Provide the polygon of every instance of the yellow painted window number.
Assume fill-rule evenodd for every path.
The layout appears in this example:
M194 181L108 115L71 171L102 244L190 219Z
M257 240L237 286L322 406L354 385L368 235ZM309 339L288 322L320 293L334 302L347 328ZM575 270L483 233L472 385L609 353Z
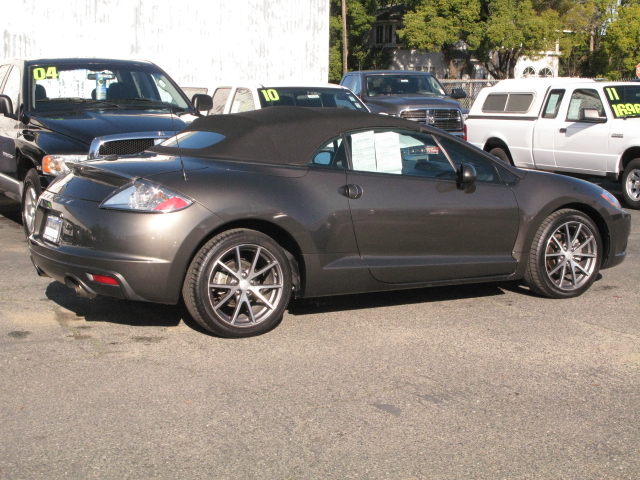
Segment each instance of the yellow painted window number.
M51 66L46 68L42 67L34 68L33 72L33 76L35 80L58 79L58 74L57 67Z
M277 101L279 100L279 96L278 92L274 89L265 89L267 90L262 90L262 93L266 100L267 101Z

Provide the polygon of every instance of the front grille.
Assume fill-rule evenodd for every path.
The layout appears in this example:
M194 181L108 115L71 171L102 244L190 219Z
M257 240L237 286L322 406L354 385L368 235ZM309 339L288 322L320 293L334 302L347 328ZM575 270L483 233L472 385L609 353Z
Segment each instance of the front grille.
M138 154L144 151L154 145L154 138L142 138L140 139L132 139L113 141L109 141L102 144L99 149L99 155L102 156L114 155L121 156Z
M462 131L462 121L459 110L455 109L417 109L402 111L400 115L403 118L422 123L426 123L427 114L428 115L434 118L432 125L440 129L447 131Z

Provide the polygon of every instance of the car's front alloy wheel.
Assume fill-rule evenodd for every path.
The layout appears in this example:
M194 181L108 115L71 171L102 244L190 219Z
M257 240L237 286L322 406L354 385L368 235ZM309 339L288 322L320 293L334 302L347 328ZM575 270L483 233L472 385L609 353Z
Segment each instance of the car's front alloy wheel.
M578 296L585 292L595 280L599 271L602 254L602 244L599 230L590 218L582 212L566 209L552 213L540 226L533 240L525 274L525 282L534 292L553 298L569 298Z
M280 322L291 295L291 270L289 262L282 248L269 237L257 231L240 229L223 232L205 244L195 257L187 273L183 288L183 295L187 308L196 321L204 328L220 336L236 338L252 336L264 333L272 329Z

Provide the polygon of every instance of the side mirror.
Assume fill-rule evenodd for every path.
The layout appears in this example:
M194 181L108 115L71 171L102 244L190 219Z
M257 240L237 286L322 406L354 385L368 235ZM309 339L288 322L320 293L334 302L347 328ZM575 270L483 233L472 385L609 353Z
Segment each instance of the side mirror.
M467 93L461 88L453 88L451 92L450 97L456 99L460 99L465 98L467 97Z
M213 107L213 102L212 97L206 94L194 94L192 98L192 102L198 111L210 111Z
M475 168L472 164L464 163L460 167L460 181L463 187L466 188L474 184L477 178L477 173Z
M596 123L605 123L608 119L605 117L601 117L597 109L582 109L581 112L581 121Z
M13 108L12 101L10 97L6 95L0 95L0 114L15 119L17 119L13 112Z
M316 155L313 161L314 164L321 165L329 165L331 161L331 154L330 152L322 151Z

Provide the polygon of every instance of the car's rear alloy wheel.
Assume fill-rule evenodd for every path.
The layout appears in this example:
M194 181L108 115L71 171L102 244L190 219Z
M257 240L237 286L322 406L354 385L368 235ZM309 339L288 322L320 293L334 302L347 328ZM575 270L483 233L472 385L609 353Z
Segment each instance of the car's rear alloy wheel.
M640 209L640 159L633 159L625 168L622 178L622 192L626 205L634 209Z
M206 329L220 336L236 338L253 336L267 332L273 328L280 322L291 295L291 268L284 251L269 237L257 231L241 229L236 229L222 233L205 244L192 261L183 285L183 295L187 308L196 321Z
M601 238L598 229L588 216L578 211L565 209L553 213L543 222L533 240L524 280L534 292L553 298L569 298L578 296L585 292L595 280L599 271L602 254Z
M32 169L27 174L24 180L22 203L22 218L24 231L27 237L33 233L35 228L35 218L37 207L38 198L42 192L42 189L39 176L36 170Z

